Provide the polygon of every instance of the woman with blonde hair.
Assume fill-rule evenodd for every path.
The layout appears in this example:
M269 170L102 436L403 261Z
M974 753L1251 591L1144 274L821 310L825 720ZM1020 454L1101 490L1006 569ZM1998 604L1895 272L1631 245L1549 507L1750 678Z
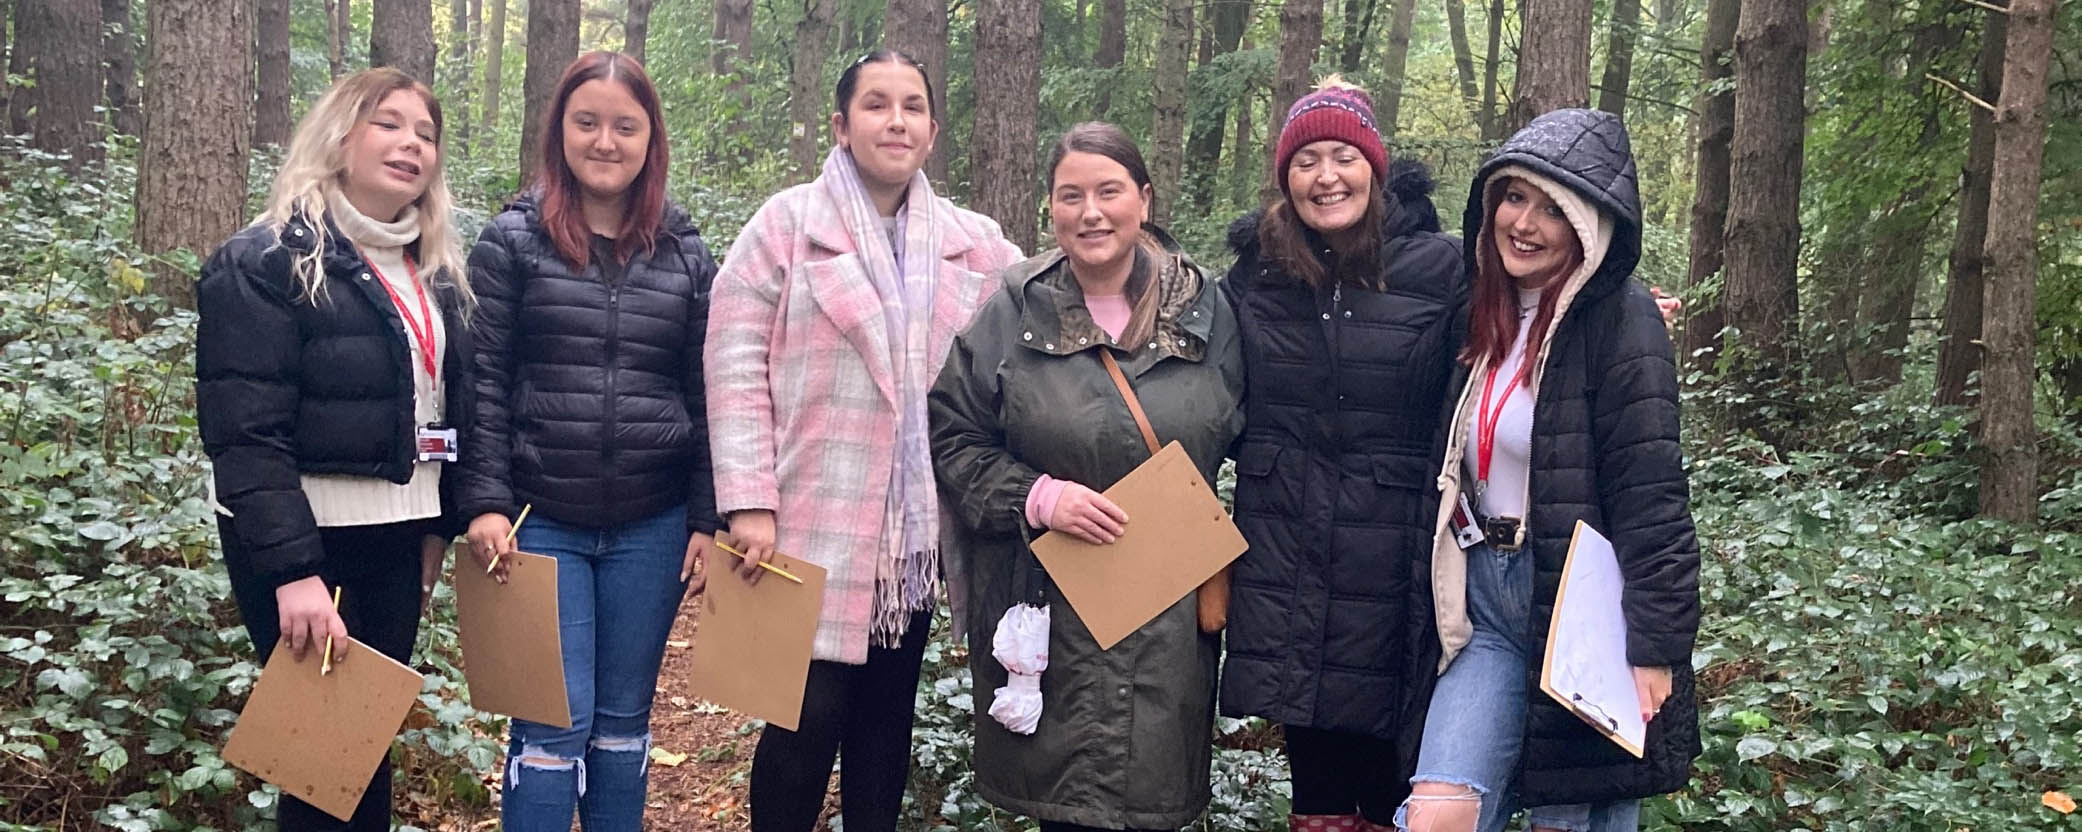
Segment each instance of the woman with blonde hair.
M450 200L441 172L442 109L427 86L386 67L357 73L336 83L301 121L263 214L220 246L204 267L198 285L198 425L213 468L211 491L233 594L258 653L264 660L283 640L298 661L318 660L309 648L335 636L335 661L350 635L400 662L409 659L424 598L437 578L449 541L462 530L443 465L456 459L456 432L471 422L470 345L463 317L474 304L449 218ZM380 765L350 821L343 823L286 794L279 800L278 824L294 830L380 830L389 828L390 769Z

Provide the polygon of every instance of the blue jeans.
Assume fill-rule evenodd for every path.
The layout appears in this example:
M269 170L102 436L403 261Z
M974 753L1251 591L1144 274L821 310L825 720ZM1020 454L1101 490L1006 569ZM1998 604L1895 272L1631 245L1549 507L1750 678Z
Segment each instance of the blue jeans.
M690 536L682 506L615 527L577 526L537 515L522 527L516 544L523 550L557 559L561 649L572 727L566 729L513 719L501 810L503 827L514 832L569 831L574 810L586 832L634 832L641 828L646 796L650 710L666 640L687 585L678 578Z
M1528 685L1532 664L1540 659L1532 653L1533 553L1528 547L1512 554L1496 551L1485 543L1467 550L1467 605L1473 636L1438 681L1431 702L1413 784L1427 782L1467 787L1481 803L1477 832L1501 832L1517 810L1512 783L1522 749L1529 696L1545 696ZM1638 827L1638 800L1532 807L1531 825L1580 832L1631 832ZM1413 798L1398 816L1399 827L1411 811L1423 811L1422 798Z

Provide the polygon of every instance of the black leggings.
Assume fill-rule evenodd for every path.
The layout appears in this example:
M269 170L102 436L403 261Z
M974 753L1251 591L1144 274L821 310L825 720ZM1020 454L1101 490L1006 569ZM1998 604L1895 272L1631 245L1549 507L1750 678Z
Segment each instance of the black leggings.
M819 816L835 758L844 757L840 788L842 821L847 832L894 832L909 773L914 704L923 652L932 622L930 610L914 613L898 648L871 647L862 666L814 660L809 667L798 731L766 726L756 749L750 776L751 829L755 832L810 832Z
M1348 815L1357 813L1374 824L1391 826L1395 812L1412 789L1402 771L1395 743L1364 735L1289 726L1284 728L1286 754L1290 763L1293 815Z
M383 525L321 528L320 537L325 556L319 575L328 587L341 587L340 614L350 635L393 659L409 664L420 617L419 555L422 536L435 534L433 521L411 521ZM267 661L280 637L276 584L260 575L248 557L234 519L218 515L218 524L234 598L261 662ZM279 829L320 832L386 832L390 828L391 768L386 754L350 820L345 823L285 793L276 804Z

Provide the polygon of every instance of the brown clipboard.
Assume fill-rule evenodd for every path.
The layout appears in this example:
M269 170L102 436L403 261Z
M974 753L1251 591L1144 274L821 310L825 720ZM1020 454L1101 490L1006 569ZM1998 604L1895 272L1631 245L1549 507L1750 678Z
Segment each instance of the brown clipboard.
M689 659L690 689L694 696L791 731L799 728L805 687L828 574L822 567L776 552L771 563L802 580L800 584L768 571L754 587L735 574L740 562L736 556L716 550L706 564L706 587L699 599L700 611ZM736 548L728 533L718 533L715 540Z
M1242 554L1248 546L1222 504L1181 444L1174 440L1103 493L1130 517L1124 532L1112 545L1092 545L1054 530L1035 540L1031 548L1102 649L1108 649L1179 601Z
M221 755L225 761L278 787L283 791L343 821L350 819L422 687L422 675L355 639L345 639L344 659L333 663L330 674L320 675L322 643L311 648L304 661L296 661L285 640L278 642L234 727Z
M515 551L502 556L508 563L507 583L501 584L492 576L463 562L454 571L462 665L473 708L564 729L571 725L562 661L559 619L557 564L555 558Z

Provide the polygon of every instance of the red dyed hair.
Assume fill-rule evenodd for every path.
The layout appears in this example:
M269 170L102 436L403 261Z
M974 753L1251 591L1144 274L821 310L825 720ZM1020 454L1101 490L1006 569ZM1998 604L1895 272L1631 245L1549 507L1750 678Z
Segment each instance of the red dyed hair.
M1476 262L1467 340L1458 360L1470 366L1486 360L1492 367L1507 356L1517 336L1520 317L1518 303L1518 281L1506 271L1495 246L1495 214L1505 189L1515 177L1494 177L1485 187L1484 203L1486 207L1476 245ZM1522 383L1528 383L1538 362L1536 354L1552 323L1562 293L1560 284L1576 271L1583 262L1582 242L1579 238L1573 255L1543 278L1541 300L1529 326L1526 358L1521 364L1516 378Z
M542 189L541 212L545 228L561 257L581 270L588 266L591 232L583 215L581 187L565 159L563 121L570 96L580 86L595 79L618 83L644 108L651 126L645 164L629 185L625 214L613 245L616 257L624 262L639 250L650 253L661 230L670 153L658 93L639 62L625 55L597 50L581 56L567 67L556 87L542 128L542 169L538 177Z

